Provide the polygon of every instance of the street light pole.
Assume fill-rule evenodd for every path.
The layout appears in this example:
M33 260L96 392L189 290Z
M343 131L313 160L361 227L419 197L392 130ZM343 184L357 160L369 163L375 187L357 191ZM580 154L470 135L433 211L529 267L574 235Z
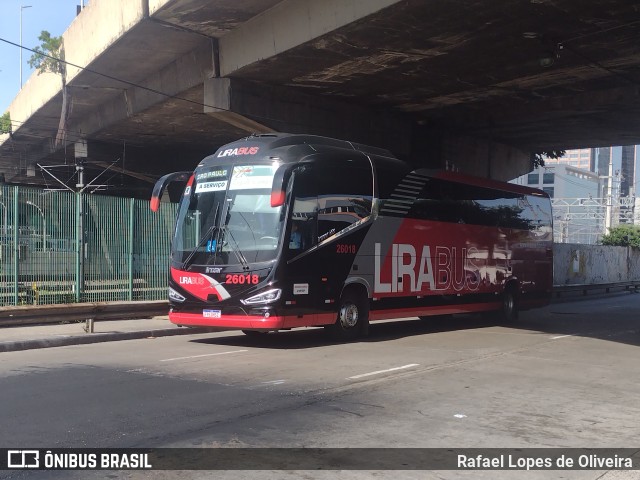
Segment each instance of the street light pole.
M20 53L20 88L21 90L23 84L22 69L22 49L23 51L22 44L22 11L27 8L31 8L31 5L21 5L20 8L20 49L19 47Z

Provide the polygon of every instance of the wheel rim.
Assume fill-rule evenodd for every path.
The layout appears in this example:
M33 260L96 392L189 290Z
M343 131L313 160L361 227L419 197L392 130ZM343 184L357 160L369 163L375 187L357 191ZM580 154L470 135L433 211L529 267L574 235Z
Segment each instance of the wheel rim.
M353 328L357 324L359 316L357 305L350 303L345 305L340 309L340 313L339 317L340 323L343 328Z

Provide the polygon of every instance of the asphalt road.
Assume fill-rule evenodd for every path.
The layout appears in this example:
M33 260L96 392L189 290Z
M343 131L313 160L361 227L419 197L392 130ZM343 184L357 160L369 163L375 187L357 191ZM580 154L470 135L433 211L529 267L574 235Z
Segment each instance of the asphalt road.
M347 344L331 343L319 328L272 334L258 341L233 331L0 353L0 448L125 447L439 447L453 448L476 447L599 447L640 448L640 294L626 294L555 305L523 314L515 326L503 326L472 316L425 322L416 319L373 324L368 340ZM341 471L340 478L496 478L639 479L640 472L592 471L489 471ZM161 479L178 477L176 471L40 472L3 471L1 478L86 478ZM335 478L335 472L285 470L252 472L180 472L180 478Z

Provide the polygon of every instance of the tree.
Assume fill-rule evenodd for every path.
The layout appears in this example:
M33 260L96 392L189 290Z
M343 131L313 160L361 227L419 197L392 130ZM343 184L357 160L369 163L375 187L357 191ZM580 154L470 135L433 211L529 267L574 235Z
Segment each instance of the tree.
M632 225L618 225L618 226L610 228L609 233L602 237L601 242L603 245L620 246L631 246L636 248L640 248L640 226Z
M533 169L544 166L545 164L544 159L546 158L557 159L562 157L566 154L565 150L548 150L550 151L535 152L531 154L531 158L532 168Z
M42 31L38 39L42 42L40 46L37 46L33 49L35 53L31 57L28 62L31 67L37 69L39 73L50 72L62 75L64 79L66 72L64 60L64 56L63 41L62 37L52 37L48 31Z
M0 117L0 134L4 134L9 133L9 135L12 131L12 127L11 123L10 114L11 113L7 112L6 113L1 116L3 117Z
M28 62L31 67L37 69L39 74L46 72L58 74L61 76L62 84L62 104L61 115L58 130L55 141L55 146L61 145L65 138L70 103L68 98L68 94L66 80L66 65L64 61L64 45L62 37L52 37L48 31L42 31L38 38L42 43L34 48L34 53L31 57Z

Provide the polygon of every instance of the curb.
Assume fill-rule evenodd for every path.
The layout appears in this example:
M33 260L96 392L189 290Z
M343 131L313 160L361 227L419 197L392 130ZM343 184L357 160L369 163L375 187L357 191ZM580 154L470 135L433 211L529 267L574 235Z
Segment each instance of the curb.
M203 333L208 333L219 330L204 327L188 328L175 327L175 328L159 330L148 330L129 332L101 333L95 333L83 335L52 337L34 340L11 341L7 342L0 342L0 352L7 352L75 345L81 345L105 342L137 339L179 335L187 335Z

